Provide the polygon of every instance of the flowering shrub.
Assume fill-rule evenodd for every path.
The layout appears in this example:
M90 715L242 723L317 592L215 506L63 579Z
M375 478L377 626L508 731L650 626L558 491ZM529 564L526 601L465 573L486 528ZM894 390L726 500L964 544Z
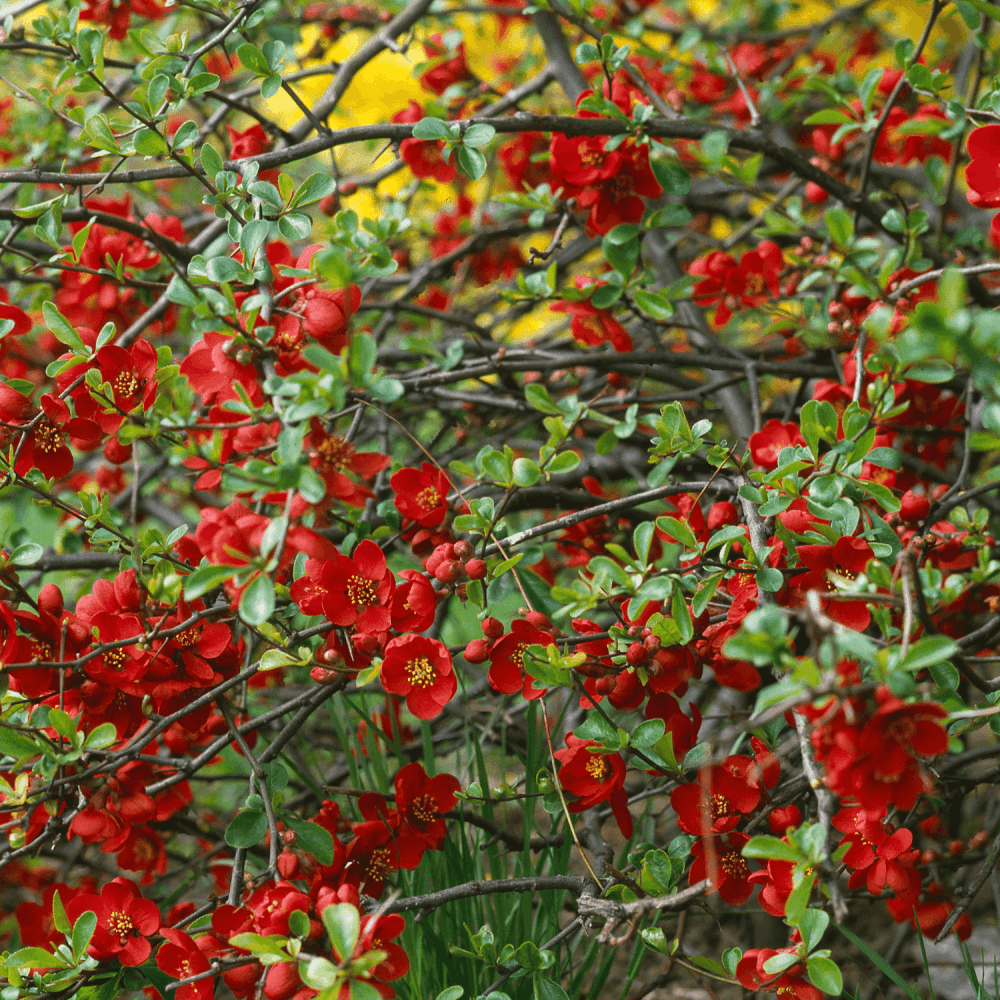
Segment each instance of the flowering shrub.
M60 1L5 21L0 108L0 872L0 994L13 997L287 1000L590 1000L676 989L711 997L873 995L882 975L917 995L883 952L891 939L966 940L994 903L1000 672L998 501L1000 438L1000 138L995 5L974 0L897 8L611 0L250 4Z

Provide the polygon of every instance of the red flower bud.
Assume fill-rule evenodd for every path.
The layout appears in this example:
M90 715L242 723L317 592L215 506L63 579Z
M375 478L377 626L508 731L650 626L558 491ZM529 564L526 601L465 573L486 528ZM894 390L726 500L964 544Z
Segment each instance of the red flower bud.
M454 543L453 549L456 557L462 561L466 562L474 557L476 551L469 541L462 539Z
M525 620L535 628L555 634L558 631L547 616L540 612L533 611L529 611L523 615Z
M363 655L369 656L373 655L379 650L380 646L378 638L374 635L367 633L356 633L352 638L353 645L357 651Z
M342 195L347 196L354 194L358 189L357 183L352 181L342 181L338 183L338 193Z
M617 684L617 676L606 676L600 678L595 681L594 688L596 693L602 695L608 695L614 690Z
M649 652L643 644L637 642L631 644L628 648L626 654L626 661L630 666L637 667L644 665L649 658Z
M468 662L476 664L484 662L488 659L491 643L484 639L477 639L469 642L464 651L464 657Z
M901 507L899 513L902 520L909 524L917 524L922 522L928 515L930 508L930 501L925 495L916 494L910 489L900 498Z
M488 570L486 562L480 559L470 559L465 565L465 571L470 578L474 580L479 580L483 579L487 576Z
M443 583L448 584L457 582L465 573L464 565L456 560L446 560L437 565L433 572L434 577Z
M326 216L331 217L335 215L340 209L339 201L335 193L324 197L319 204L320 209Z
M727 501L721 501L712 505L707 514L706 523L708 530L714 531L721 527L739 524L739 514L734 504Z
M503 625L499 620L491 616L485 618L482 622L481 627L483 632L487 639L494 641L498 639L503 635L505 630Z
M277 861L277 868L280 875L283 879L290 880L299 877L300 861L298 855L293 851L289 849L285 849L279 855Z
M662 641L659 636L651 634L643 639L643 646L650 655L657 653L661 649Z

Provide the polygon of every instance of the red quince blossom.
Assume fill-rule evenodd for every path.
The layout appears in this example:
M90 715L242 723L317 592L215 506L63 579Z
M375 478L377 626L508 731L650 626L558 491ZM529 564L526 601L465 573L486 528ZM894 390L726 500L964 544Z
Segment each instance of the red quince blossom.
M127 2L116 3L112 0L84 0L79 20L104 24L109 27L109 35L112 39L121 40L126 38L132 14L151 20L158 20L167 14L166 9L153 0L127 0Z
M163 927L160 932L167 942L158 949L156 960L159 969L175 979L185 979L211 971L211 964L197 942L184 932L170 927ZM214 983L210 976L193 983L188 983L178 988L174 994L177 1000L211 1000L214 996Z
M697 781L678 786L671 794L671 805L677 815L678 824L685 832L701 836L733 830L744 816L754 811L760 802L761 792L756 782L757 772L756 764L748 756L732 755L719 764L700 768Z
M566 736L566 748L555 752L555 757L562 765L559 772L559 780L564 790L578 798L567 805L571 813L583 812L602 802L609 802L622 835L627 839L633 834L633 823L624 789L626 767L619 753L604 753L596 741L579 739L570 731ZM591 748L597 748L598 752L591 752Z
M448 511L447 497L453 488L445 472L429 462L424 462L420 469L404 468L396 472L390 479L390 485L395 495L394 504L402 516L425 528L434 528L441 525Z
M893 831L891 825L869 819L864 811L858 807L849 807L841 810L833 820L833 826L847 834L841 843L851 845L843 858L844 864L853 869L849 882L850 890L864 885L873 896L879 897L885 888L892 889L895 900L916 899L919 894L921 881L914 865L918 852L910 850L913 838L911 831L905 828Z
M741 852L743 847L751 839L743 833L732 831L723 835L701 838L692 847L693 862L689 874L689 884L694 885L707 878L712 882L713 891L718 891L721 898L730 905L743 905L752 894L754 886L750 880L751 871Z
M338 554L331 560L307 560L305 575L295 582L291 589L291 596L306 614L323 614L336 625L355 628L360 633L375 634L387 631L391 621L390 607L395 586L395 578L387 566L384 554L377 544L367 539L359 542L351 558Z
M804 594L811 590L827 593L836 590L836 581L851 581L864 572L868 562L874 555L870 545L862 539L853 537L841 537L832 545L799 545L795 550L808 571L794 579L795 589ZM821 601L829 618L857 631L863 631L870 623L871 615L864 601Z
M608 139L598 136L569 137L557 132L550 142L550 167L555 177L555 184L561 186L565 197L575 197L580 208L588 209L587 230L592 235L605 234L618 224L639 222L645 210L644 198L658 198L663 191L651 170L647 147L627 140L611 150L607 150ZM631 98L619 85L611 89L611 98L626 115L631 111ZM600 117L595 111L578 110L577 116L581 118ZM594 91L583 91L577 100L578 109L583 100L592 95Z
M532 645L548 646L553 640L551 633L538 629L523 619L515 619L511 626L511 632L496 640L489 650L491 664L488 675L490 685L497 691L508 695L524 689L527 684L530 689L530 678L526 680L523 662L524 653Z
M40 400L43 415L37 424L28 431L14 466L16 472L22 476L35 467L47 478L60 479L71 473L73 466L73 455L67 443L67 438L80 450L92 450L100 444L102 434L99 426L92 420L80 417L72 417L66 401L50 394L43 394Z
M460 782L452 775L444 773L429 778L420 762L414 762L402 768L395 777L396 807L402 822L408 833L424 840L430 849L439 849L444 839L446 831L442 816L456 806L456 794L461 788Z
M446 163L441 154L445 144L439 140L422 140L410 137L400 142L400 158L409 166L415 177L422 179L433 179L447 184L456 178L456 168L454 159ZM416 100L411 100L406 108L398 112L391 118L391 123L416 123L424 118L423 107Z
M968 135L967 146L970 161L965 170L965 179L968 187L967 200L977 208L1000 208L1000 124L989 124L972 130Z
M438 96L442 95L453 85L472 78L466 59L464 42L460 42L456 48L449 50L441 34L437 33L432 35L428 41L423 42L423 48L428 59L433 61L433 65L419 75L420 85L426 90Z
M856 800L869 819L879 820L892 805L903 811L912 808L921 794L929 794L935 785L921 760L943 754L947 750L948 737L941 721L947 717L947 709L934 702L903 702L882 685L874 692L874 709L856 697L849 702L850 722L844 704L839 705L831 716L829 705L803 707L800 711L813 718L826 720L814 727L811 737L817 758L825 767L828 787L842 798Z
M737 966L736 977L744 988L752 991L763 990L776 993L783 1000L793 997L797 1000L823 1000L823 993L805 978L805 969L800 962L779 973L768 973L765 969L765 963L776 956L784 954L795 954L798 948L794 946L778 950L770 949L750 949L744 952Z
M98 921L88 952L102 962L115 956L125 966L138 966L147 960L152 949L148 938L160 929L160 913L155 903L142 897L140 890L132 881L119 877L104 886L100 894L83 894L73 898L65 908L71 923L75 923L81 914L89 910L96 914Z
M443 643L437 640L415 635L392 638L387 644L380 674L383 686L388 693L405 696L407 707L418 719L429 720L438 716L457 691L457 679L454 674L451 657Z
M596 308L588 298L580 301L560 301L550 305L550 310L567 314L571 317L570 332L574 339L583 345L596 347L609 342L619 354L633 351L633 342L625 328L614 318L609 310ZM584 275L574 277L574 285L580 289L595 289L608 283Z
M936 880L930 883L922 892L919 901L915 902L911 898L886 900L886 907L895 922L902 923L908 920L913 929L919 928L925 937L931 940L936 939L955 907L954 901L950 898L946 887ZM951 930L961 942L970 938L973 928L968 914L963 913Z
M774 418L766 422L761 429L750 436L749 447L754 463L764 470L772 471L778 467L779 454L783 448L795 446L805 446L806 442L802 436L797 424L793 422L782 423Z

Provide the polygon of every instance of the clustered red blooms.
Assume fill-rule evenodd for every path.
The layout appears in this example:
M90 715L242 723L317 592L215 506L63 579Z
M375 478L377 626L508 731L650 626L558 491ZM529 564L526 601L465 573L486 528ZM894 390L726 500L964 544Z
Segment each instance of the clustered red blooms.
M645 209L644 199L660 197L662 190L650 167L648 148L629 139L610 149L608 137L596 136L570 137L557 133L550 143L550 166L555 186L561 187L564 198L575 198L578 206L587 211L586 226L591 234L605 234L619 224L640 222ZM609 89L605 80L604 92L624 114L631 114L633 102L645 103L645 98L619 74ZM594 92L585 90L577 100L578 116L584 119L601 117L597 112L579 108L580 104Z
M421 568L392 569L381 542L365 537L342 551L324 533L341 511L377 501L373 480L392 466L391 456L355 445L352 431L310 414L304 448L326 491L313 503L297 491L237 489L232 503L202 506L197 525L172 542L172 555L189 565L230 568L225 610L195 600L162 604L131 568L95 585L69 609L58 586L45 584L34 601L8 599L17 574L0 574L0 664L8 668L11 691L36 705L66 712L85 732L110 723L119 747L141 735L150 718L182 717L142 744L143 756L107 771L67 765L79 798L12 811L11 845L31 847L53 817L62 818L68 838L94 845L137 878L68 886L51 866L8 868L16 883L41 893L41 903L22 902L15 912L23 945L54 948L63 942L53 919L56 892L71 922L92 911L98 922L88 953L97 961L135 968L150 960L175 979L201 976L225 959L224 982L237 998L311 1000L294 960L264 965L233 941L241 934L288 935L296 912L307 918L309 950L338 962L381 953L364 980L387 1000L410 963L399 944L403 917L359 912L360 933L352 955L338 954L322 923L329 906L356 910L383 893L389 877L443 848L460 781L411 762L395 773L392 795L360 794L355 820L325 799L313 819L333 840L332 861L325 865L284 828L274 876L246 887L235 905L218 905L201 930L182 930L195 905L183 902L164 917L140 889L167 871L163 826L189 809L193 793L183 771L168 761L198 754L211 758L231 742L231 721L208 692L240 674L247 645L220 616L240 607L269 557L268 574L299 611L327 631L310 675L318 684L339 684L376 665L387 709L359 727L359 748L416 740L412 721L438 718L458 691L449 647L428 633L442 604L489 575L470 541L457 537L452 518L468 511L446 471L431 461L388 476L401 538ZM125 494L123 467L136 453L126 430L154 408L165 366L152 338L174 328L174 306L127 347L109 342L147 309L141 277L162 264L157 236L183 244L185 229L177 217L136 216L129 199L89 198L86 206L106 219L91 223L52 295L90 355L68 355L48 331L24 348L33 320L0 289L0 317L13 325L0 341L0 389L0 436L19 477L35 471L75 489ZM849 888L884 901L892 919L936 936L955 907L947 884L921 875L937 851L919 851L902 817L923 810L936 785L929 762L947 750L946 708L928 700L905 701L884 685L865 687L855 663L838 664L844 690L795 710L809 720L812 748L826 787L841 801L831 825L840 833ZM751 694L765 683L757 666L727 656L726 645L762 599L739 507L691 493L663 501L660 513L679 520L700 543L725 526L741 531L710 614L655 601L613 600L614 634L587 618L572 619L582 709L607 705L665 723L666 756L680 762L697 743L702 720L697 704L683 701L693 681ZM312 342L340 356L362 301L358 285L329 289L308 272L317 245L296 256L282 241L262 248L278 312L203 333L177 367L200 406L174 440L196 491L210 492L278 447L282 422L259 418L265 357L279 377L316 369L303 349ZM743 905L757 889L760 908L783 917L794 888L792 863L774 859L755 871L742 852L757 821L784 839L804 821L801 809L771 801L781 770L776 753L754 736L751 755L731 754L676 786L669 798L680 829L693 838L689 884L706 879L727 905ZM663 195L646 144L633 138L526 133L502 141L498 162L516 192L547 184L594 237L642 220L651 200ZM773 600L794 612L809 606L837 625L862 633L874 620L870 602L844 597L875 559L875 502L859 499L860 521L843 532L808 487L773 514L776 529L759 555L780 578ZM792 250L765 239L737 256L717 249L688 263L692 298L720 327L741 311L763 311L829 260L807 236ZM741 43L729 52L736 72L723 76L697 60L673 78L644 56L635 60L648 82L674 109L703 104L712 118L746 126L761 85L794 48ZM942 575L976 565L973 534L933 515L934 478L864 462L855 485L875 484L900 497L900 513L883 521L921 567ZM967 424L967 402L948 387L902 378L892 387L899 414L873 421L873 448L895 448L921 467L944 471ZM508 627L488 614L464 654L498 694L541 698L528 650L567 638L545 614L524 608ZM623 755L570 731L554 755L570 814L608 806L625 838L634 834ZM876 345L854 351L854 335L882 303L845 286L829 304L829 333L843 349L842 380L817 379L808 391L835 411L839 445L845 410L855 399L867 414L874 373L863 367ZM905 89L874 146L875 162L902 165L951 156L944 112ZM593 304L604 278L580 274L552 311L568 316L571 337L586 347L633 352L633 338L611 310ZM628 523L600 516L562 530L536 572L549 581L568 566L590 579L592 555L623 563L608 545ZM772 974L765 967L775 956L800 954L796 935L788 948L745 951L735 973L743 988L820 1000L800 961ZM447 100L476 83L462 45L436 34L422 43L429 62L418 75L424 90ZM748 439L748 459L764 472L813 461L798 423L770 418ZM969 133L968 199L974 207L1000 208L1000 124ZM435 261L463 248L477 227L491 224L464 189L433 219L429 250ZM479 286L512 279L525 263L519 244L505 238L480 245L462 260ZM167 13L155 0L85 0L81 16L123 39L133 15L156 21ZM822 125L798 140L819 167L846 177L864 133L833 141L838 126ZM441 142L406 138L398 154L416 178L446 184L460 179ZM987 582L930 616L941 634L959 636L971 616L996 610L1000 588ZM272 140L259 123L240 131L226 124L232 160L267 153ZM378 25L383 15L347 6L317 13L331 39L342 24ZM619 73L599 91L627 116L648 98ZM889 336L902 332L914 307L937 296L933 281L896 302ZM665 645L652 620L686 611L695 638ZM592 13L616 27L653 0L597 5ZM283 508L289 522L277 552L258 501ZM207 975L176 990L177 1000L211 1000L214 978ZM876 114L901 76L885 70L876 88ZM92 475L73 455L100 450L108 464ZM413 100L392 122L414 124L428 112ZM447 310L452 295L434 286L419 300ZM210 868L224 897L231 863L222 860ZM652 559L677 539L657 524ZM918 275L903 267L889 277L887 293ZM926 836L942 837L934 812L919 824ZM196 833L197 850L210 859L219 845ZM821 205L828 192L810 181L804 197ZM803 350L794 329L784 339L787 354ZM585 106L589 90L578 101L578 119L601 117ZM700 555L678 556L686 572L698 568ZM955 932L968 938L972 923L963 914ZM40 374L51 361L60 368L47 384ZM235 292L236 314L253 292ZM1000 248L1000 213L989 237ZM45 791L32 776L29 795Z

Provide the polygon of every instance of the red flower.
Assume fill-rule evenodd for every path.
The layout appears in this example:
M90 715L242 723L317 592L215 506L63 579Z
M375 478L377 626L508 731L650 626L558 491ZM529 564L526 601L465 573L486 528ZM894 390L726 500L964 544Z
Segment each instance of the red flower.
M309 560L306 564L306 575L295 582L291 589L291 596L307 614L323 613L331 622L344 627L354 626L358 632L373 634L387 631L391 618L389 609L395 585L394 575L387 567L384 554L377 544L367 539L359 543L351 558L338 554L332 559L323 561Z
M598 346L609 341L618 353L627 353L633 351L633 342L624 327L615 319L608 310L595 307L588 299L578 301L560 301L550 305L550 311L565 313L571 316L570 331L574 339L587 346ZM573 280L576 287L582 289L590 288L595 289L607 284L587 276L580 275Z
M795 588L804 593L813 589L825 593L835 589L831 584L835 578L852 580L865 571L866 565L873 555L870 545L861 538L842 537L833 545L799 545L796 550L799 558L809 571L795 579ZM857 631L862 631L870 624L871 616L866 604L862 601L823 601L829 618Z
M773 241L763 240L755 250L743 254L738 266L727 271L725 279L725 285L727 293L738 298L741 305L750 308L758 307L770 296L777 299L780 295L779 275L785 264L780 248Z
M913 899L886 899L886 907L895 922L901 923L907 920L915 930L918 926L923 935L932 940L937 937L954 908L954 902L948 898L946 888L937 881L932 881L924 891L922 900L914 904ZM960 941L964 941L971 935L972 925L968 914L962 914L954 926L953 931Z
M784 448L794 446L805 446L806 443L799 430L798 425L792 422L782 423L774 418L766 422L761 429L750 436L749 446L753 462L763 469L770 471L777 468L780 451Z
M396 807L408 833L424 840L431 849L438 849L445 836L445 822L440 816L455 807L455 794L461 787L459 780L450 774L439 774L432 778L428 776L419 762L414 762L402 768L395 777Z
M400 143L400 157L409 166L415 177L423 179L430 178L445 183L453 181L456 175L455 161L445 162L441 154L445 144L441 141L407 138ZM391 123L413 123L421 120L424 116L423 109L417 101L411 100L407 108L402 110L392 117Z
M733 831L721 836L716 836L699 839L692 848L693 863L689 873L689 882L692 886L707 878L712 882L713 890L717 890L723 900L731 905L741 905L749 899L754 887L750 880L751 872L741 852L743 847L750 839L747 835Z
M100 894L85 894L72 899L65 909L72 924L83 912L92 911L97 915L98 922L88 952L102 962L115 956L125 966L140 966L151 954L151 945L148 938L160 929L160 913L154 902L143 898L138 887L128 879L118 877L103 887Z
M449 51L441 34L434 34L423 45L427 58L434 61L433 65L419 76L419 80L424 89L438 96L443 95L448 88L455 84L472 77L466 61L464 42L460 42L454 50Z
M965 179L968 186L967 199L973 205L980 208L993 208L1000 207L1000 124L990 124L972 130L968 137L967 149L971 160L965 171Z
M761 794L759 786L755 783L756 766L750 758L740 755L732 755L719 765L711 765L700 769L697 781L679 786L671 795L671 806L677 814L679 827L686 832L700 836L732 830L745 815L753 811L759 803Z
M167 942L159 948L156 959L158 968L175 979L184 979L211 971L209 960L190 936L182 931L165 927L160 931ZM181 986L173 993L177 1000L211 1000L214 996L214 983L211 976L201 980Z
M552 635L533 626L523 619L515 619L512 624L510 633L503 636L494 643L490 650L491 664L488 675L490 685L498 692L509 694L522 690L524 683L523 654L532 645L548 646L552 641Z
M620 755L600 752L591 752L591 748L600 748L596 741L579 739L570 732L566 736L567 748L556 752L555 756L562 764L559 773L559 780L564 790L577 797L577 801L568 804L569 811L573 813L583 812L602 802L608 801L623 836L630 839L633 831L633 822L627 806L627 797L624 791L625 765Z
M41 407L45 414L37 425L29 431L15 463L15 471L22 476L33 468L37 468L47 479L61 479L73 470L73 455L66 442L68 436L74 445L84 450L91 450L99 445L102 437L100 428L94 421L84 418L72 418L66 401L50 394L45 394L40 398Z
M425 461L419 470L412 468L404 468L396 472L390 479L390 485L395 494L394 502L397 509L402 516L425 528L434 528L442 524L448 510L447 497L453 487L444 471Z
M385 657L381 667L381 680L386 692L405 696L407 707L418 718L428 720L437 717L457 690L457 680L454 674L451 657L443 643L437 640L414 635L393 638L386 645Z

